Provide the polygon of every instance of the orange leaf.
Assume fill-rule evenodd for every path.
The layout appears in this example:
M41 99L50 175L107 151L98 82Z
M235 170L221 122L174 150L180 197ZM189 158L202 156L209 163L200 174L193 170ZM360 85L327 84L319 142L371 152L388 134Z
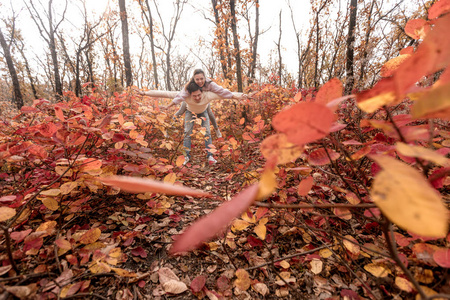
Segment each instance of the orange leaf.
M54 107L55 113L55 114L59 120L64 122L65 120L63 112L61 108L59 107Z
M1 207L0 208L0 222L6 221L7 220L15 216L16 214L16 212L14 208L6 207L7 206L3 206Z
M423 39L430 30L430 26L426 20L422 19L414 19L408 21L405 27L405 33L409 36L414 39Z
M210 239L223 230L232 220L243 212L252 204L256 197L258 192L258 185L253 185L234 197L228 202L224 203L211 213L197 221L192 225L182 234L176 238L176 240L170 250L171 254L189 251L195 248L202 243Z
M428 17L430 20L438 17L441 15L446 13L450 11L450 0L440 0L434 4L429 10L428 13Z
M404 61L412 55L410 54L403 54L405 55L400 55L396 57L391 59L383 65L380 72L382 77L388 77L393 75L393 74Z
M118 187L123 190L129 192L140 193L151 192L158 193L162 193L170 195L178 195L200 197L211 197L211 194L199 190L195 190L184 186L179 186L168 184L162 182L144 178L140 178L123 176L110 176L112 177L99 178L100 181L107 185L112 185Z
M82 161L80 169L81 172L84 172L97 169L100 169L102 165L102 162L103 161L92 158L85 159L87 160Z
M101 230L98 228L94 228L89 230L81 236L80 241L81 243L85 244L89 244L93 243L97 241L101 234Z
M262 155L268 160L273 156L277 157L277 164L285 164L289 162L294 161L301 155L303 151L303 147L298 146L289 142L285 134L276 134L268 137L262 142L260 147Z
M333 78L324 84L317 93L315 102L317 103L324 104L324 105L328 103L332 100L341 97L343 93L343 85L341 81L337 78Z
M245 291L250 287L251 283L250 277L247 271L243 269L238 269L235 274L237 278L234 283L234 285L242 291Z
M280 132L285 133L289 141L297 145L303 145L325 137L329 133L331 125L334 120L334 115L332 111L322 104L311 102L303 102L294 105L287 109L282 111L275 116L272 123L275 129Z
M334 161L340 157L340 154L331 149L328 149L320 148L315 150L309 154L307 159L308 159L309 164L314 165L320 166L325 165L331 163L330 158Z
M308 177L302 180L299 185L298 188L297 192L299 196L306 196L313 186L314 184L314 180L312 176L308 176Z

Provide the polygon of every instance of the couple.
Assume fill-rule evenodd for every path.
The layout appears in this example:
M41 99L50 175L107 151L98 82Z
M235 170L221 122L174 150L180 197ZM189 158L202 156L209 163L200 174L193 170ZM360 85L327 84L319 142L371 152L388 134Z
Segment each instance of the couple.
M200 118L202 127L206 127L206 134L205 145L207 152L208 162L212 164L217 162L210 151L210 146L212 142L210 130L210 119L215 128L218 137L221 138L220 130L218 129L216 121L209 104L212 100L225 99L245 99L247 95L240 93L233 93L228 90L221 87L207 78L202 69L196 69L192 78L181 92L152 91L138 92L142 95L156 97L173 98L173 101L166 107L161 108L167 109L174 105L182 103L180 110L174 115L179 116L185 112L184 131L184 140L183 144L185 149L185 159L184 166L190 161L191 140L191 136L194 124L193 119Z

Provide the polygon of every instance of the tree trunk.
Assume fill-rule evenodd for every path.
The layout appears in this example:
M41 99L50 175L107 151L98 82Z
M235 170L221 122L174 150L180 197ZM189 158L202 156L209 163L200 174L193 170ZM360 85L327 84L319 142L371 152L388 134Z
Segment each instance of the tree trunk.
M219 45L218 49L220 60L221 65L224 78L228 78L228 75L227 66L225 54L220 45ZM211 0L215 21L216 26L220 31L220 20L219 13L217 9L217 0ZM216 35L219 40L224 39L226 35L226 32L222 31L221 33L217 33L217 29L216 31Z
M57 54L56 47L55 32L55 28L53 25L52 8L52 4L53 0L49 0L48 8L49 34L49 44L50 50L53 66L54 77L55 83L55 92L58 98L62 97L62 92L63 92L61 80L59 70Z
M131 59L129 45L129 33L128 28L127 15L125 3L125 0L119 0L119 5L121 18L122 30L123 51L126 82L126 86L128 87L132 86L132 78Z
M249 83L254 81L255 75L256 66L257 54L257 50L259 34L259 0L255 0L255 11L256 9L255 15L256 13L255 20L255 36L252 45L251 49L252 51L252 60L250 64Z
M354 56L354 47L355 37L354 35L356 23L357 9L357 0L350 0L350 14L349 27L347 41L346 69L346 78L345 91L345 95L351 94L354 84L354 72L353 68Z
M157 68L157 64L155 52L154 36L153 25L153 18L151 12L150 6L148 0L146 0L146 4L148 11L148 16L144 14L147 18L147 20L149 24L149 36L151 48L151 52L153 67L154 88L157 89L159 86Z
M3 49L5 59L6 59L7 64L10 75L12 80L14 92L14 104L15 102L17 108L20 110L24 104L22 94L20 89L20 85L16 70L11 56L10 49L10 48L6 41L0 27L0 43Z
M282 64L281 45L282 30L281 23L281 11L280 9L279 18L279 36L277 45L279 60L278 76L279 82L280 87L282 83Z
M241 61L239 43L237 31L236 21L235 4L235 0L230 0L231 21L231 25L233 34L234 46L234 50L236 54L236 68L237 78L238 92L243 92L242 74L241 67Z

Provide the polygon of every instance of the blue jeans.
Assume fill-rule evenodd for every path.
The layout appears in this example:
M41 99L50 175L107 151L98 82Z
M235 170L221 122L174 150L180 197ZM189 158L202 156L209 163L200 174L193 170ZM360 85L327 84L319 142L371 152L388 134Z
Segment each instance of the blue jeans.
M212 155L209 150L211 148L208 146L212 144L210 129L210 123L208 114L206 109L203 113L196 114L186 109L184 124L184 140L183 144L186 152L186 156L190 158L191 142L191 137L193 129L194 123L194 119L201 118L201 126L206 128L205 141L205 147L207 151L207 157L213 156Z

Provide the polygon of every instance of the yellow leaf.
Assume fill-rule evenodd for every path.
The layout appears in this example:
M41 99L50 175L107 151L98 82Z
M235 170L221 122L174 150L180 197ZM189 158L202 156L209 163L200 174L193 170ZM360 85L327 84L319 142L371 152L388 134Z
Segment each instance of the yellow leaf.
M303 147L298 146L289 142L285 134L275 134L268 137L261 143L261 152L267 160L273 156L277 157L277 164L285 164L296 160L303 152Z
M185 160L185 157L183 155L179 155L181 156L178 156L176 162L176 166L178 167L182 166Z
M380 71L382 77L387 77L392 76L396 69L407 59L412 55L410 54L403 54L398 56L391 59L383 65Z
M237 231L241 231L247 228L250 224L249 222L242 220L238 219L234 221L233 222L231 228L233 232Z
M327 258L333 255L332 251L328 249L322 249L319 251L319 255L323 258Z
M110 268L120 276L123 277L136 277L137 275L136 273L132 272L119 268Z
M53 198L43 198L41 200L45 207L49 209L50 210L55 211L59 209L59 205L57 201Z
M318 274L322 272L323 266L323 262L320 260L315 258L310 262L311 268L311 272L315 274Z
M177 178L177 177L175 173L169 173L169 174L165 176L163 182L164 180L164 183L174 184Z
M386 156L377 155L371 157L384 169L378 173L375 179L370 193L373 200L380 209L389 219L400 227L422 236L433 237L445 237L448 230L448 212L442 201L440 196L436 190L432 187L424 176L415 169L393 158Z
M343 243L345 247L348 251L354 255L359 255L360 253L360 247L356 239L350 235L346 235L345 238L347 238L343 240Z
M280 266L284 268L284 269L288 269L290 266L289 262L285 261L287 260L283 260L280 262Z
M259 223L254 229L254 231L261 240L265 240L266 234L267 229L266 228L265 223L263 223L259 222Z
M398 142L396 146L397 151L403 155L411 157L415 157L430 161L438 165L444 166L450 164L450 160L445 157L445 156L438 153L430 149L420 146L413 145L409 145L404 143Z
M106 264L107 263L99 262L94 262L94 263L90 265L89 270L94 274L102 273L106 273L111 271L111 267Z
M15 209L8 207L3 206L1 207L0 208L0 222L6 221L7 220L15 216L16 214L16 213Z
M430 296L438 294L437 292L430 288L426 286L420 286L424 292L426 296ZM420 294L417 294L415 298L416 300L420 300L423 299ZM432 298L435 300L444 300L447 298Z
M101 234L101 230L99 228L95 228L89 230L81 236L80 241L83 244L89 244L93 243L97 241Z
M388 269L382 264L375 263L371 263L364 266L364 269L376 277L387 277L390 273L391 275L391 271Z
M60 189L61 193L61 194L65 195L68 194L79 185L78 184L77 182L68 182L61 185Z
M61 192L60 189L51 189L41 192L41 195L48 196L52 197L60 195Z
M415 290L413 284L408 280L402 277L396 277L395 280L395 286L396 284L398 288L399 286L399 289L409 293L413 292Z
M412 116L415 118L419 118L423 117L430 118L440 118L450 120L450 82L436 87L432 89L428 92L423 95L420 99L415 102L412 108Z
M396 97L394 92L387 92L376 96L358 103L359 108L368 113L370 113L374 112L381 107L385 105L387 105L395 101L396 101L397 97Z
M259 182L259 185L258 194L256 198L258 201L263 200L271 195L276 188L277 187L277 183L275 174L273 169L271 168L266 168L263 173Z
M57 223L56 221L48 221L46 222L41 224L36 230L36 232L41 231L46 231L47 233L47 235L52 235L56 227Z
M250 287L251 283L251 281L249 275L247 271L243 269L238 269L235 274L237 278L234 283L234 285L240 289L241 291L245 291Z

